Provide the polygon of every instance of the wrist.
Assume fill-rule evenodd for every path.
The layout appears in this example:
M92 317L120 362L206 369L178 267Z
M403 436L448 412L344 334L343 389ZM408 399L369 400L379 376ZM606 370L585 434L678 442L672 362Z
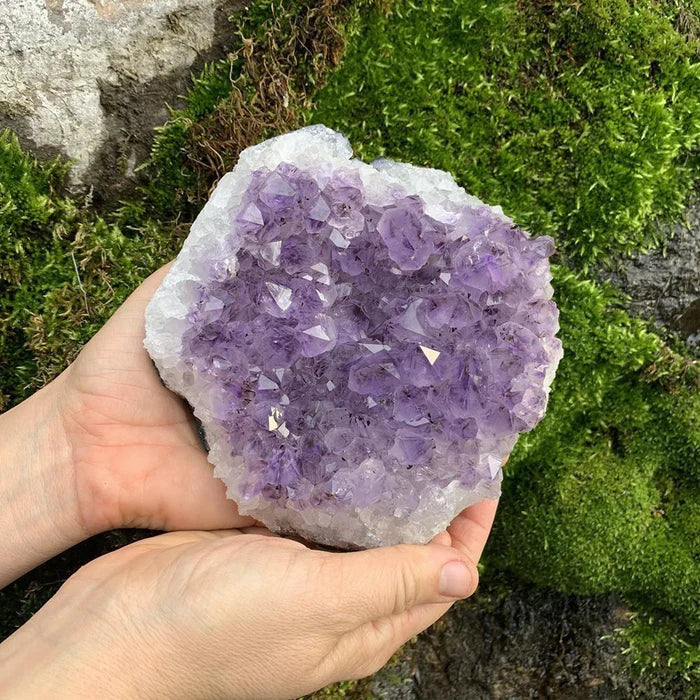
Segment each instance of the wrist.
M75 479L70 444L65 435L61 413L61 397L65 377L62 375L21 404L0 416L0 434L4 437L0 444L0 501L3 505L0 511L0 588L37 565L93 534L88 527L81 511L75 487Z
M107 610L91 605L94 601L84 600L81 595L64 597L59 593L23 626L0 645L0 687L10 696L17 699L42 697L79 699L100 697L104 700L137 697L145 699L163 697L159 687L160 673L153 673L159 664L150 661L148 650L129 637Z

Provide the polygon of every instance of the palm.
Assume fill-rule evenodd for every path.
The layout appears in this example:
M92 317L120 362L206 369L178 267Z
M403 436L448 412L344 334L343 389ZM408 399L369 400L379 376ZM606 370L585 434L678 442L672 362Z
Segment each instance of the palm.
M223 484L213 478L188 410L182 401L163 386L143 346L145 306L166 272L161 270L149 278L127 301L84 349L66 375L65 427L73 450L76 486L81 505L96 529L124 526L147 527L157 529L203 529L237 527L252 523L252 519L240 517L234 503L226 500Z

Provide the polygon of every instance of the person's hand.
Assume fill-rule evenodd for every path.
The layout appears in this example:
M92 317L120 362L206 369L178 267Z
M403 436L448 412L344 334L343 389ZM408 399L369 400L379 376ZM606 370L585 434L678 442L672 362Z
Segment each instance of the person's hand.
M133 544L98 559L77 571L39 613L0 647L0 682L14 698L34 697L245 698L294 698L338 680L363 677L379 669L399 646L439 618L454 600L471 595L477 586L476 564L488 535L497 503L491 500L468 509L429 546L405 545L344 554L313 551L294 541L271 536L263 529L171 533Z
M226 499L224 485L213 477L186 403L164 387L143 345L145 307L167 271L164 267L145 281L83 349L77 359L60 376L18 406L0 416L0 500L4 503L0 513L0 587L61 551L100 531L121 527L139 527L155 529L221 529L254 525L253 519L240 516L235 503Z
M253 519L239 516L235 503L226 499L224 484L213 477L190 413L183 400L165 388L143 345L145 307L168 269L162 268L143 283L89 342L62 377L61 408L62 424L71 453L77 499L82 519L89 531L96 532L119 527L138 527L162 530L234 528L253 524Z

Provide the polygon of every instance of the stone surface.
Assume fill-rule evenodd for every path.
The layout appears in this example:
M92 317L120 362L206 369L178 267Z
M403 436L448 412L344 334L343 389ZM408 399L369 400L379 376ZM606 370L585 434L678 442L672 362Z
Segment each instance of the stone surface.
M675 225L669 232L669 238L661 249L645 254L637 254L628 259L618 261L613 269L601 271L601 277L610 281L631 297L628 307L631 313L652 319L658 327L668 328L678 332L695 353L700 353L700 198L696 197L687 209L687 223Z
M353 159L346 138L319 125L290 133L246 150L233 172L224 177L194 225L180 255L146 310L146 344L167 385L187 398L204 427L213 464L242 513L250 513L274 529L335 546L351 547L427 541L467 505L499 493L501 466L521 432L532 429L544 414L549 388L562 353L548 261L554 247L550 237L530 238L501 213L465 193L447 173L388 161L368 165Z
M228 17L244 5L239 0L4 0L0 14L0 128L10 127L17 133L24 147L43 157L60 154L76 161L69 174L72 189L79 190L94 184L101 195L117 196L134 176L134 169L149 152L153 128L168 119L168 104L174 106L185 89L192 70L198 69L205 61L223 55L233 38Z
M628 606L617 595L575 596L533 586L510 579L495 583L486 577L475 596L455 606L438 622L399 652L396 659L372 678L367 692L348 695L349 700L357 700L370 696L378 700L510 700L523 698L581 700L623 700L628 699L663 700L688 697L688 687L680 676L671 679L671 674L640 673L631 669L616 637L616 630L628 626L630 618Z

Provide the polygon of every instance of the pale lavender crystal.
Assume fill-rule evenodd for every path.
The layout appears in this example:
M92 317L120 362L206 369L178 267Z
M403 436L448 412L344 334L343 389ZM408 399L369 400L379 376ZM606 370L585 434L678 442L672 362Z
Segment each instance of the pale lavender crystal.
M383 160L371 166L353 159L345 138L322 127L311 127L271 140L244 152L236 169L224 178L198 219L179 257L148 309L146 345L168 386L187 398L205 427L212 461L240 508L274 528L335 546L364 546L431 539L464 506L499 493L501 466L521 432L531 430L544 414L549 386L562 353L548 261L554 249L550 237L530 238L499 211L464 193L446 173Z

